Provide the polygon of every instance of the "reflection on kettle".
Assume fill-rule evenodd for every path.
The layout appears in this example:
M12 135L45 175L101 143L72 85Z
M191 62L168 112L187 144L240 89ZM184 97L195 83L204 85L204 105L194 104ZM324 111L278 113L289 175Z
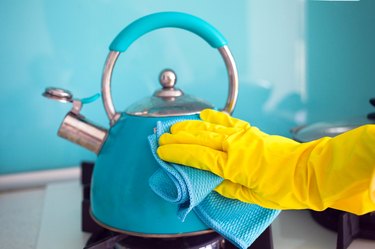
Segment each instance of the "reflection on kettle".
M159 78L162 88L158 90L151 96L137 102L130 106L122 113L116 111L112 101L111 92L111 79L113 68L120 53L125 51L136 39L149 32L158 29L168 27L180 28L193 32L202 38L212 47L218 49L225 63L229 78L229 90L226 105L222 110L229 113L233 111L237 100L238 86L237 70L225 38L213 26L198 18L187 14L175 12L163 12L146 16L137 20L122 30L110 45L110 51L106 61L102 78L102 96L104 107L110 122L110 128L106 129L87 120L81 113L82 105L98 97L83 99L74 99L70 92L62 89L48 87L43 95L52 99L73 104L71 111L67 114L59 130L58 135L82 146L96 153L97 157L93 174L91 187L91 213L94 219L102 226L112 230L130 234L152 237L173 237L212 232L193 212L183 222L178 219L176 213L176 205L166 202L152 192L148 184L148 179L159 167L153 157L148 145L147 136L152 133L157 121L166 120L194 115L207 108L214 108L211 104L187 94L175 87L177 78L175 73L170 69L163 70Z

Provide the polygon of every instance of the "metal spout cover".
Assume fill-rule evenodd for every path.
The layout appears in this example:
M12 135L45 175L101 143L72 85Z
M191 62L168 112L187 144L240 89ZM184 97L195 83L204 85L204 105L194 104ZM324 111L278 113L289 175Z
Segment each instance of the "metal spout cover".
M78 115L72 112L69 112L64 119L59 129L58 134L59 136L79 145L97 154L99 153L105 140L106 140L108 134L107 130L90 122L83 116L78 114Z

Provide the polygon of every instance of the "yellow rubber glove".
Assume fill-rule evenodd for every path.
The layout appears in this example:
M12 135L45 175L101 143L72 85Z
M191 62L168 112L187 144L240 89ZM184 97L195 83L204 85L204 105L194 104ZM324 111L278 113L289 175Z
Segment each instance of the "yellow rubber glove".
M354 213L358 215L375 211L375 125L366 125L340 135L334 138L324 138L306 143L300 143L284 137L266 134L244 121L230 117L228 114L211 110L203 110L200 115L201 120L185 121L176 124L171 127L171 134L165 134L159 139L160 146L157 152L161 159L171 162L210 171L226 179L215 190L224 196L259 205L267 208L280 209L304 209L323 210L329 207Z

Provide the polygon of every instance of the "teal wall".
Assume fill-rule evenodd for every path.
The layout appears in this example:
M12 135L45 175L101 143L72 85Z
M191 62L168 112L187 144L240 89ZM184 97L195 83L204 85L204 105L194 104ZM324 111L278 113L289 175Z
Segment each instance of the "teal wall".
M342 119L352 116L361 116L374 110L368 103L368 99L375 98L375 0L362 0L361 1L339 2L332 2L310 1L307 7L308 11L307 18L307 39L308 84L307 89L309 96L307 107L309 121Z
M183 11L203 18L220 30L228 40L239 70L240 90L235 116L246 120L270 133L289 136L289 129L299 124L333 118L343 118L353 115L363 115L370 110L366 100L375 95L374 50L374 19L375 3L371 0L349 3L290 0L286 1L257 0L221 1L214 0L200 1L196 0L186 1L159 0L153 1L108 0L50 1L40 0L18 1L0 1L0 44L0 73L2 77L0 105L2 117L0 125L0 174L76 166L82 160L95 160L95 155L58 137L55 133L70 106L48 100L40 96L46 86L55 86L69 89L78 97L86 97L100 91L100 79L109 44L119 31L132 21L142 16L159 11ZM116 107L121 110L142 97L151 95L158 87L157 75L163 68L173 68L178 76L178 86L186 92L210 101L217 107L222 107L226 101L227 79L225 67L218 53L197 37L181 30L164 29L149 34L139 39L120 58L113 77L113 96ZM108 124L101 102L97 101L84 107L83 112L87 117L104 126Z

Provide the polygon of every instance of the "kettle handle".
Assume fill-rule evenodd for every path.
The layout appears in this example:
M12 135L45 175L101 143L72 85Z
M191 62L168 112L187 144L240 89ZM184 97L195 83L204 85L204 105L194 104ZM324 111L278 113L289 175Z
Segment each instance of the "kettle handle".
M112 125L119 119L120 113L116 112L112 99L110 86L112 73L115 64L120 53L126 51L129 46L137 39L143 35L151 31L162 28L171 27L183 29L193 32L199 36L211 45L211 47L218 49L225 63L228 72L229 84L228 96L225 107L221 110L229 113L233 112L236 103L238 92L238 74L234 59L227 45L227 41L218 30L204 20L188 14L177 12L161 12L145 16L135 21L123 29L117 36L110 45L110 51L107 57L102 78L102 96L104 107L111 124Z
M206 41L214 48L218 48L227 44L227 41L219 31L207 22L197 17L188 14L177 12L161 12L148 15L136 20L122 30L112 42L109 47L111 51L123 52L136 40L145 34L154 30L167 27L184 29L195 33Z

